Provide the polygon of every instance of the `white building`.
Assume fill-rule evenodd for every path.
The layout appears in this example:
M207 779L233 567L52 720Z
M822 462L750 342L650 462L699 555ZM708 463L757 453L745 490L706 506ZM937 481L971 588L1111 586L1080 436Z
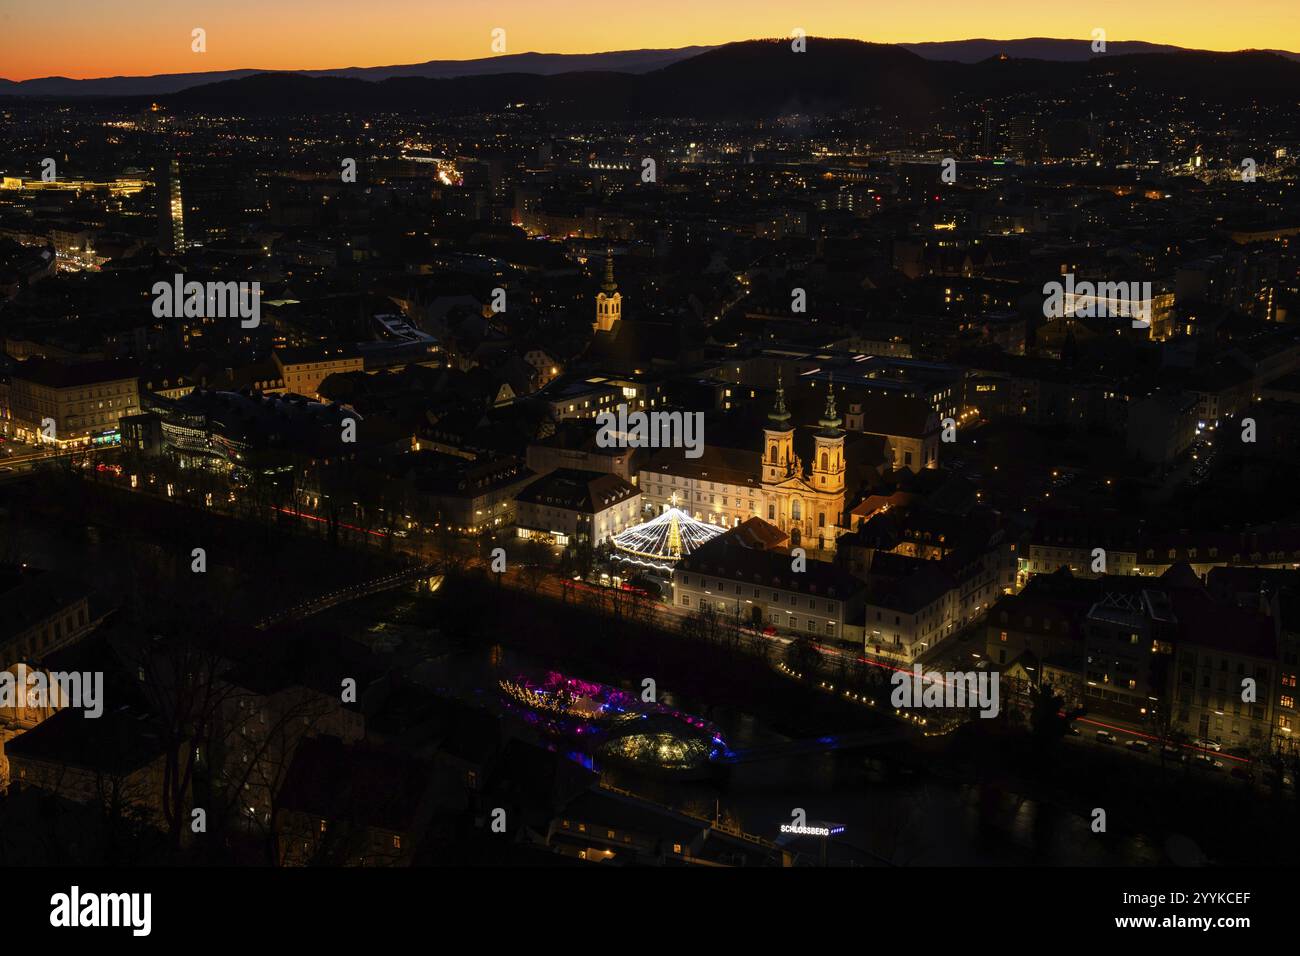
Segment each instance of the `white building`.
M743 624L773 628L786 633L801 633L822 638L860 643L862 635L862 598L867 586L831 563L809 560L804 571L793 571L791 555L785 551L753 549L740 545L730 533L706 543L674 568L672 603L686 612L710 607L723 617L739 618Z
M558 469L532 483L517 496L518 537L543 539L564 547L581 545L598 546L614 535L640 522L641 518L640 495L636 488L618 475L567 469Z

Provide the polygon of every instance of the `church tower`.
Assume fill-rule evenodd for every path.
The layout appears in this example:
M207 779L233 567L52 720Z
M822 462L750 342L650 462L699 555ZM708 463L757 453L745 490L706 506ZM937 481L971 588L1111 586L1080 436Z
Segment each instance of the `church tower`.
M618 291L614 278L612 249L607 249L605 264L605 279L596 298L596 317L593 327L596 332L611 332L621 317L621 295Z
M845 478L844 449L845 434L841 427L842 421L836 409L833 382L828 382L827 402L824 414L819 423L821 427L814 434L815 449L811 476L815 491L837 494L843 493Z
M796 473L797 465L794 455L794 441L795 429L790 423L791 415L785 407L783 382L779 372L776 403L768 416L768 422L764 429L764 449L762 463L763 483L779 482Z

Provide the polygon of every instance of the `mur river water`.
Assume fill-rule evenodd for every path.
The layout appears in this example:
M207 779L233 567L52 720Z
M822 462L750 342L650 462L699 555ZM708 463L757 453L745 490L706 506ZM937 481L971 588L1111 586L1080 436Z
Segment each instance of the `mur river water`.
M675 808L723 820L753 834L778 842L780 824L790 822L794 808L803 808L808 819L844 825L844 832L832 841L827 858L832 865L1154 865L1165 856L1154 840L1113 835L1101 839L1091 832L1088 819L1076 813L991 787L960 783L885 763L858 749L815 754L803 754L734 766L716 778L683 779L616 766L594 765L607 783ZM439 637L407 627L371 623L371 633L382 640L417 641L435 655L418 669L419 680L472 700L496 703L498 680L558 671L570 677L616 684L619 680L576 661L549 657L541 659L500 644L470 650L438 649ZM707 720L719 728L733 751L786 740L755 714L716 705L675 692L666 682L659 682L658 701ZM805 838L797 849L816 855L813 838ZM582 760L590 766L590 752Z
M666 805L721 819L774 842L795 808L805 809L808 820L840 823L846 828L830 845L828 857L831 864L886 865L1038 864L1053 865L1148 865L1162 862L1163 853L1155 840L1114 835L1099 840L1080 814L986 786L965 784L881 763L862 751L845 750L738 765L718 779L681 780L620 768L597 767L610 783ZM348 618L348 629L369 639L417 649L427 662L417 669L421 680L468 698L495 698L498 679L555 670L577 678L617 684L619 676L596 673L581 661L554 658L536 659L504 646L459 651L435 633L387 622L410 596L396 593L369 599L360 607L331 611L337 624ZM27 528L23 556L49 568L74 567L102 593L111 594L121 587L126 545L113 534L90 533L69 538L42 528ZM716 724L733 750L785 740L756 714L719 706L675 692L668 674L658 687L658 700ZM815 855L816 846L797 847Z

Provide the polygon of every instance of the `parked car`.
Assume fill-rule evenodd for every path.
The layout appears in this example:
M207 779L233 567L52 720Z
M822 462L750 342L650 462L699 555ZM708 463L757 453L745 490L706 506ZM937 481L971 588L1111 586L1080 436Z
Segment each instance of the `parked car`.
M1126 742L1126 745L1129 749L1148 754L1151 750L1150 742L1142 739L1131 739Z
M1199 738L1192 741L1193 745L1206 749L1212 750L1218 752L1222 750L1222 745L1216 741L1202 738Z
M1099 730L1096 734L1096 738L1099 743L1108 744L1113 744L1117 743L1117 739L1115 735L1105 730Z
M1193 760L1196 764L1204 766L1207 769L1217 771L1223 769L1224 765L1222 761L1208 754L1202 753L1198 753L1194 755Z

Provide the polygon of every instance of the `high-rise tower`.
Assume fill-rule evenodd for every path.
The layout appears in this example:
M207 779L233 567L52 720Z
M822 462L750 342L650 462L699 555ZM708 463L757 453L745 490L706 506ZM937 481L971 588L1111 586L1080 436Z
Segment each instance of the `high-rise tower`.
M185 249L184 210L179 162L174 157L158 166L155 185L155 201L159 224L159 249L167 253L182 253Z

